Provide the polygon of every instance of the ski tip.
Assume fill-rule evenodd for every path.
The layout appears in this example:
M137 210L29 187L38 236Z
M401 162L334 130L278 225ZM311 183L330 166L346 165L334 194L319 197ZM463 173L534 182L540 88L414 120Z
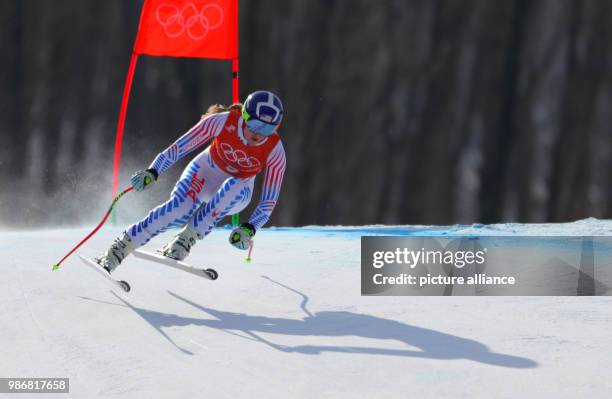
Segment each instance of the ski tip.
M58 269L59 269L60 265L58 262L57 264L53 264L52 267L52 271L54 271Z

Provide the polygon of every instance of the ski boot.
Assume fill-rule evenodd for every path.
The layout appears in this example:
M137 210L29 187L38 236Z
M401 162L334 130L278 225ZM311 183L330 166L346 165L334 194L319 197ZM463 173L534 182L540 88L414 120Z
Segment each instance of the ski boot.
M125 231L122 236L115 239L113 243L107 251L100 257L95 259L109 274L115 270L127 255L134 251L135 247L127 233Z
M197 239L203 238L198 233L188 226L185 226L173 239L162 247L158 252L167 257L180 261L184 260L189 254L190 250L195 244Z

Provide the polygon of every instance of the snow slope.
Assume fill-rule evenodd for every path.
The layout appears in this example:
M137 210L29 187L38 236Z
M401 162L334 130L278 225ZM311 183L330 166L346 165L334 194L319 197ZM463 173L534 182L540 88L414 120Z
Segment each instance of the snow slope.
M360 297L360 235L385 234L505 234L612 235L612 222L591 219L562 225L423 226L315 227L296 229L265 229L258 234L251 265L244 262L244 254L226 244L227 230L219 229L196 246L189 262L217 269L221 278L213 282L131 257L115 273L132 284L131 294L120 294L74 256L54 273L50 266L87 233L89 229L74 229L0 233L0 247L4 256L0 285L0 377L70 377L71 393L53 397L95 398L315 398L526 398L609 398L612 388L609 371L612 367L612 298L598 297ZM121 230L105 227L81 253L92 255L102 251ZM164 235L149 244L150 249L160 245L171 235Z

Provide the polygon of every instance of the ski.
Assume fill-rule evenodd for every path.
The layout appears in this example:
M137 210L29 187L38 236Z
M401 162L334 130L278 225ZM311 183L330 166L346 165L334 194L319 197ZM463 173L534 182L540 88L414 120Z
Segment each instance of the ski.
M125 292L130 292L131 289L130 284L123 280L117 280L112 277L100 264L93 259L84 257L79 254L79 258L87 265L93 269L103 276L114 286L121 289Z
M188 264L165 256L160 253L153 253L138 249L133 252L133 256L143 259L148 260L167 266L211 280L215 280L218 278L218 274L215 270L210 268L206 269L199 269Z

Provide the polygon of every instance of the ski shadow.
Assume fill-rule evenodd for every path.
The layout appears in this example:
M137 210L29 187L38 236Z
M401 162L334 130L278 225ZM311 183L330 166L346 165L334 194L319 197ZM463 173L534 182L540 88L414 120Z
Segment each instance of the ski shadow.
M346 311L324 311L312 313L306 307L309 297L298 291L267 277L261 276L294 292L303 297L301 307L306 315L300 319L296 319L262 316L222 311L198 304L168 290L169 295L207 314L210 318L193 318L158 312L136 307L114 293L112 294L145 320L181 352L192 355L193 353L179 346L164 332L162 328L196 325L215 329L263 344L278 351L308 355L316 355L326 352L354 354L409 357L444 360L467 359L485 364L511 368L533 368L538 366L537 362L527 358L493 352L485 345L477 341L438 331L366 314ZM259 334L274 334L309 337L336 337L351 336L384 341L395 341L402 345L406 345L407 349L394 349L369 346L307 345L290 346L278 344L264 338Z

